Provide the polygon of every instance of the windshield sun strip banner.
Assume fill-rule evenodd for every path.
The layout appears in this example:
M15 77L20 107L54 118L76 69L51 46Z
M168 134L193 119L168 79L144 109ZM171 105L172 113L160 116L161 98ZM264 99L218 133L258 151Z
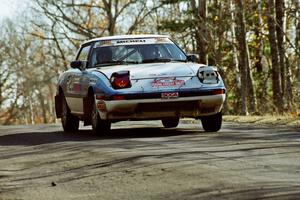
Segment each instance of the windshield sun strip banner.
M99 41L95 43L94 48L106 46L112 46L129 45L133 45L150 44L157 44L162 43L160 44L167 43L172 43L172 41L168 38L160 37L162 38L150 38L128 39L123 39L105 40Z

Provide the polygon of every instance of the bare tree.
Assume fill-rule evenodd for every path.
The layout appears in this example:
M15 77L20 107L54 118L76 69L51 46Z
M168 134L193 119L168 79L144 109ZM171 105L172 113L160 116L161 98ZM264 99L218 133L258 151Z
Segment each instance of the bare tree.
M21 60L17 56L15 60L11 58L15 58L16 49L12 49L11 45L18 44L17 35L13 22L9 20L2 21L0 33L1 37L0 38L0 119L2 124L6 124L10 123L17 114L17 102L19 98L16 91L17 86L14 82L15 77L15 73L17 69L18 60Z

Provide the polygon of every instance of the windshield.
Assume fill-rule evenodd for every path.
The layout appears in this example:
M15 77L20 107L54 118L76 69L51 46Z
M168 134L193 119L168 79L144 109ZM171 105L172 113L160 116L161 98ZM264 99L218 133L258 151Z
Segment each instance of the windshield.
M175 44L171 43L162 43L160 44L142 44L128 45L106 46L102 46L94 48L91 58L91 67L97 67L121 64L136 64L143 63L166 62L186 62L186 56Z

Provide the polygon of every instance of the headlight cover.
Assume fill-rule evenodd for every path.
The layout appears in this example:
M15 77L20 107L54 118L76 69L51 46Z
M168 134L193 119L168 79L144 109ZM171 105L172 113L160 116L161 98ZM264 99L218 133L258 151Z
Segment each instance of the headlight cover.
M199 68L198 72L197 74L199 79L201 83L206 84L218 84L220 81L220 76L218 72L215 68L208 66L207 67L203 67Z

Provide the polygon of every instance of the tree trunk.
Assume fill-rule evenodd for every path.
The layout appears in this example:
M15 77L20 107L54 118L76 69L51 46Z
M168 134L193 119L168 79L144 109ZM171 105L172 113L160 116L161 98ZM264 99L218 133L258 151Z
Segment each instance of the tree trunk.
M258 109L261 114L267 111L267 109L265 105L264 105L267 100L267 87L265 87L265 82L266 76L264 72L262 60L263 60L263 51L264 47L262 31L263 24L262 15L262 2L259 0L257 0L257 9L258 19L255 23L254 32L256 37L256 41L255 41L259 46L255 50L255 62L254 66L256 70L257 74L257 80L258 84L256 92L256 95L258 103Z
M115 33L115 22L116 24L115 18L112 12L112 0L103 0L103 2L107 16L108 24L108 32L110 36L113 36ZM118 4L118 1L116 1L115 4ZM115 9L117 6L118 5L115 5Z
M284 28L284 21L285 15L284 11L285 5L284 0L275 0L276 20L276 31L278 50L279 57L280 71L280 76L281 88L281 92L283 99L285 96L285 92L286 86L285 82L286 76L285 57L285 50L284 45L285 41Z
M32 99L33 98L29 97L29 104L30 114L31 124L34 125L35 123L35 119L33 107L32 103Z
M239 70L238 53L236 46L236 38L235 25L234 21L235 19L234 10L234 6L232 0L230 0L229 3L230 10L232 23L231 24L230 29L231 27L231 36L232 40L231 40L233 52L233 59L232 61L233 65L233 69L235 78L235 82L234 83L236 86L234 90L236 101L236 107L235 105L236 110L240 110L241 108L242 103L241 96L241 75Z
M248 88L248 84L247 71L249 62L248 61L249 56L248 55L246 40L245 24L244 15L244 10L243 1L241 0L236 0L236 25L237 23L236 32L239 55L239 69L241 73L241 98L242 102L241 107L241 113L239 114L246 115L248 114L247 105L247 95L249 91Z
M250 57L248 45L246 39L246 30L245 26L246 22L244 14L244 6L242 3L240 8L242 13L242 19L244 23L242 27L241 27L243 30L243 40L245 47L245 51L246 51L244 56L245 56L246 63L247 63L245 67L246 67L247 77L248 98L247 100L248 100L249 105L248 109L250 113L255 113L256 111L256 100L255 91L253 83L253 78L250 66L251 66L250 59Z
M288 110L292 110L293 108L293 99L292 82L292 74L290 64L288 59L287 58L285 59L286 63L285 62L286 70L286 92L287 108Z
M284 77L285 81L285 91L286 95L287 109L290 110L291 110L296 107L293 106L293 96L292 79L292 73L290 63L286 53L286 51L284 55L285 61L285 70L286 76ZM284 32L287 32L288 23L286 23L287 19L286 13L284 16ZM299 12L300 7L300 1L298 0L298 5L299 7L295 10L298 10L295 12ZM295 51L297 57L297 51L299 51L299 49L298 47ZM286 34L284 34L284 37L286 37ZM298 57L298 61L299 63L299 59ZM297 26L296 29L297 31ZM299 28L298 31L299 33Z
M300 83L300 55L299 57L300 49L300 2L299 0L295 0L294 2L296 10L296 15L295 22L296 32L295 45L296 53L299 53L296 56L298 57L297 61L297 71L296 78L298 83Z
M269 32L268 37L270 45L271 52L272 68L272 81L273 101L274 105L275 105L278 112L281 113L283 112L283 106L282 108L283 103L281 89L280 77L279 72L280 74L280 69L278 55L278 47L276 37L276 26L274 16L275 12L274 11L274 0L268 0L267 5L267 13Z
M220 73L223 78L223 79L225 86L227 85L226 80L227 82L226 75L222 62L222 58L223 58L222 52L224 44L224 38L223 34L225 31L225 27L223 22L221 21L223 20L218 20L217 25L216 35L217 35L215 42L216 43L215 45L216 49L214 55L215 65L218 66L219 73ZM215 0L214 5L215 8L217 8L216 17L217 15L219 19L223 19L224 15L223 17L222 3L217 0ZM223 112L226 113L228 112L229 105L228 107L228 101L224 101Z
M47 116L46 112L47 114L47 108L46 108L44 100L45 100L45 99L42 93L40 91L38 95L38 96L40 103L41 108L39 108L43 111L42 112L43 123L47 123L48 121Z
M253 83L253 78L252 73L250 67L250 62L248 46L246 43L246 52L247 60L246 58L247 64L247 81L248 93L249 111L251 113L255 113L256 111L256 100L255 91Z
M257 3L258 21L255 22L255 26L254 30L256 38L256 42L259 46L259 47L255 49L255 63L254 65L256 70L260 75L263 71L263 66L262 62L263 54L263 43L261 31L263 22L262 21L262 2L259 0L258 1Z
M197 44L197 48L199 55L199 61L204 64L208 63L207 62L207 55L206 48L207 50L206 37L206 19L207 15L206 13L207 11L206 0L198 0L199 7L198 8L197 19L196 17L197 21L198 19L196 36Z

